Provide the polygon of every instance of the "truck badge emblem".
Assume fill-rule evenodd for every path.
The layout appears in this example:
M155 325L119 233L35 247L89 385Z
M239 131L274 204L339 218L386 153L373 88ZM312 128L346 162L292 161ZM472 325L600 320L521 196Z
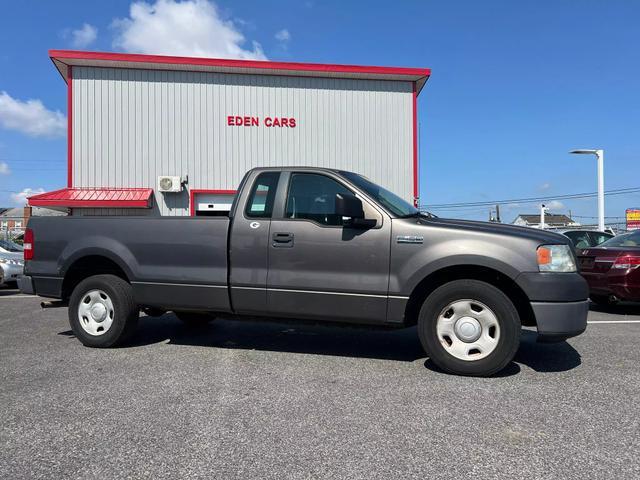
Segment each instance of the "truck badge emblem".
M424 237L422 236L408 235L398 235L397 238L397 243L402 244L422 244L424 239Z
M251 222L250 224L250 228L255 229L259 228L260 227L260 223L258 222Z

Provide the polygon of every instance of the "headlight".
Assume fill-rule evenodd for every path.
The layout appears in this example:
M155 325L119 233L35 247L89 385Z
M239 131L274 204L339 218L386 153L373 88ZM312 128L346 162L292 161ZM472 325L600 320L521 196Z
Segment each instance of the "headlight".
M537 260L540 272L576 272L576 265L573 254L570 247L567 245L543 245L537 248Z

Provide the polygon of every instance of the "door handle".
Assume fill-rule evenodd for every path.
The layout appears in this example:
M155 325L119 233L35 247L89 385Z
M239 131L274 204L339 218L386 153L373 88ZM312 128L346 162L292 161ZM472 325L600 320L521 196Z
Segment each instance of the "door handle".
M286 233L278 232L273 234L272 239L273 239L272 246L278 248L289 248L293 247L294 241L294 233Z

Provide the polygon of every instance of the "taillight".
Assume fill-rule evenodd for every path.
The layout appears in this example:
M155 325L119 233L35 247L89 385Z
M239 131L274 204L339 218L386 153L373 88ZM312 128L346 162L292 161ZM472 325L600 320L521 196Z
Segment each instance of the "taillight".
M632 269L640 267L640 256L630 255L622 255L616 259L612 267L616 269Z
M28 227L25 231L23 241L24 260L29 260L33 259L34 251L34 237L33 230Z

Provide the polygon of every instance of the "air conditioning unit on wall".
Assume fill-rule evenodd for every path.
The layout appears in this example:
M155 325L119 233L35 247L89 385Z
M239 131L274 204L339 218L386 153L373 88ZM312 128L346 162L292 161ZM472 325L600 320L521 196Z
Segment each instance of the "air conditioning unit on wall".
M182 189L182 182L180 176L158 176L158 191L163 193L172 192L180 192Z

